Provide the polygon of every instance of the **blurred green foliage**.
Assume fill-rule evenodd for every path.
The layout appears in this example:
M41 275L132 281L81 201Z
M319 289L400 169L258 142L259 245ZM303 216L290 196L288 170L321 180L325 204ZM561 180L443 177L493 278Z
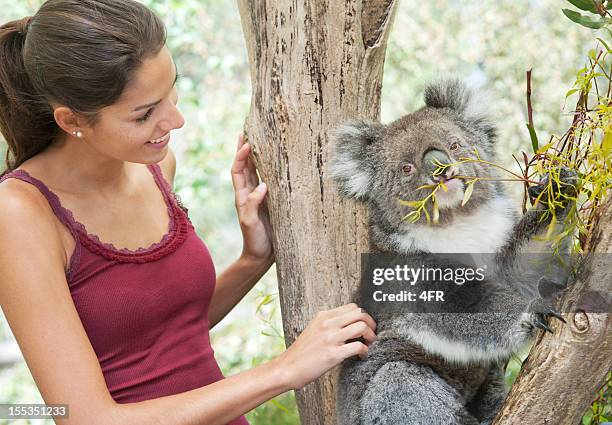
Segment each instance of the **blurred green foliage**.
M533 68L533 100L537 129L558 133L569 125L570 101L564 110L564 88L569 87L592 37L588 30L568 24L556 0L432 0L428 2L401 2L389 42L383 87L381 119L386 122L422 105L422 88L436 75L450 72L484 82L498 98L492 110L499 125L500 153L510 164L509 153L521 149L529 150L529 137L526 131L525 70ZM177 155L177 172L175 188L188 208L196 229L210 249L218 272L238 257L242 242L235 212L232 186L229 172L238 138L250 104L250 79L241 25L235 2L226 0L145 0L165 21L168 31L168 44L183 78L179 82L180 106L186 120L186 126L176 133L172 147ZM272 269L237 308L210 333L216 356L226 376L259 364L282 352L285 343L277 335L282 334L274 270ZM0 372L0 399L4 402L42 402L27 367L23 363ZM299 423L292 392L258 408L247 416L252 425L286 425ZM41 0L0 0L0 23L32 14L40 4ZM0 341L13 338L5 321L0 315ZM508 366L507 381L512 382L521 363L515 361ZM0 142L0 155L5 147Z

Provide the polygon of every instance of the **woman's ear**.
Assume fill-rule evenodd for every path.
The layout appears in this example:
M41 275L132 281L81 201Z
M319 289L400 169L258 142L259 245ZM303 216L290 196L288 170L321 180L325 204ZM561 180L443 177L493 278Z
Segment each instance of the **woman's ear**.
M64 106L52 105L54 110L53 114L56 122L58 126L68 134L72 134L73 131L78 130L82 131L87 126L84 119L73 112L70 108Z

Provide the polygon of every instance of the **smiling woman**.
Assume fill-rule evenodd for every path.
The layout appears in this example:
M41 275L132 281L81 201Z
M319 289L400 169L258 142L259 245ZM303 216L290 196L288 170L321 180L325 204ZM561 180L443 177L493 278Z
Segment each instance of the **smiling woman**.
M6 171L0 177L0 304L45 403L69 404L70 417L57 423L84 424L168 424L247 425L243 414L279 394L308 384L349 356L366 354L367 345L353 340L363 336L369 345L375 338L373 319L352 303L318 315L288 350L269 362L225 379L217 363L209 339L209 330L222 320L274 263L269 217L262 204L267 191L250 159L250 146L240 137L231 170L243 246L241 256L218 276L210 255L172 189L176 161L169 145L171 131L184 126L184 119L177 107L177 68L167 47L165 26L151 10L134 0L47 0L35 15L0 26L0 129L9 146Z

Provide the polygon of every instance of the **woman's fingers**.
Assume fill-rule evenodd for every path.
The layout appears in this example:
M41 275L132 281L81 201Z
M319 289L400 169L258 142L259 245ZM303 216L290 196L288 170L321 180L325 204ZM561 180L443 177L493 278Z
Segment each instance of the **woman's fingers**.
M356 339L362 336L366 341L368 346L376 340L376 336L374 332L369 325L362 321L358 321L347 326L341 329L338 334L342 342L352 339Z
M252 191L254 189L259 185L259 178L255 166L249 158L251 151L251 146L247 143L239 144L239 148L237 152L236 157L231 170L234 187L238 190L246 187Z
M341 358L344 359L357 355L362 359L367 357L368 350L368 346L359 341L355 341L347 344L345 344L338 348Z
M250 226L259 221L259 207L263 200L265 196L267 191L267 187L265 183L260 183L247 197L246 206L244 212L240 218L241 223L245 226Z
M281 364L288 374L291 388L300 388L317 378L347 358L357 356L363 359L367 356L369 345L377 339L374 332L375 324L372 318L361 310L354 302L329 310L319 311L314 318L288 349L281 356ZM364 338L365 342L357 341L345 342L360 337Z
M341 314L345 312L348 312L354 310L358 310L361 308L355 303L349 303L344 305L343 305L330 310L328 311L331 313L335 315Z
M373 318L361 308L357 307L351 309L347 311L344 311L332 320L334 324L340 327L344 327L351 324L355 322L362 321L366 323L373 331L376 329L376 324Z
M231 169L232 181L235 189L239 190L247 186L247 178L245 174L245 169L248 170L248 166L247 162L250 151L250 146L247 144L243 144L237 152L234 162Z
M247 160L247 170L245 170L245 173L248 177L248 179L252 187L256 187L259 183L259 176L256 169L255 165L251 159L250 156ZM251 148L249 152L253 151L251 150Z
M239 151L241 147L245 144L245 138L243 133L242 133L239 135L237 147L237 152Z

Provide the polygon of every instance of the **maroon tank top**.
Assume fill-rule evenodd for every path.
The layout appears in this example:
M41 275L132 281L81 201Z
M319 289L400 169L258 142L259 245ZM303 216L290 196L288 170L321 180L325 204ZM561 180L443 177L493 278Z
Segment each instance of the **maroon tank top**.
M31 176L24 170L15 170L0 177L0 183L8 178L16 178L32 184L38 188L47 199L58 219L67 226L77 243L65 272L72 299L101 366L107 386L113 399L118 403L136 402L184 392L210 384L224 378L214 356L209 337L208 307L214 290L216 276L212 259L206 246L196 233L184 207L163 176L158 164L146 165L163 195L170 219L168 231L158 243L137 250L119 249L87 232L84 225L76 221L71 211L62 206L58 197L41 181ZM242 415L230 425L249 425Z

